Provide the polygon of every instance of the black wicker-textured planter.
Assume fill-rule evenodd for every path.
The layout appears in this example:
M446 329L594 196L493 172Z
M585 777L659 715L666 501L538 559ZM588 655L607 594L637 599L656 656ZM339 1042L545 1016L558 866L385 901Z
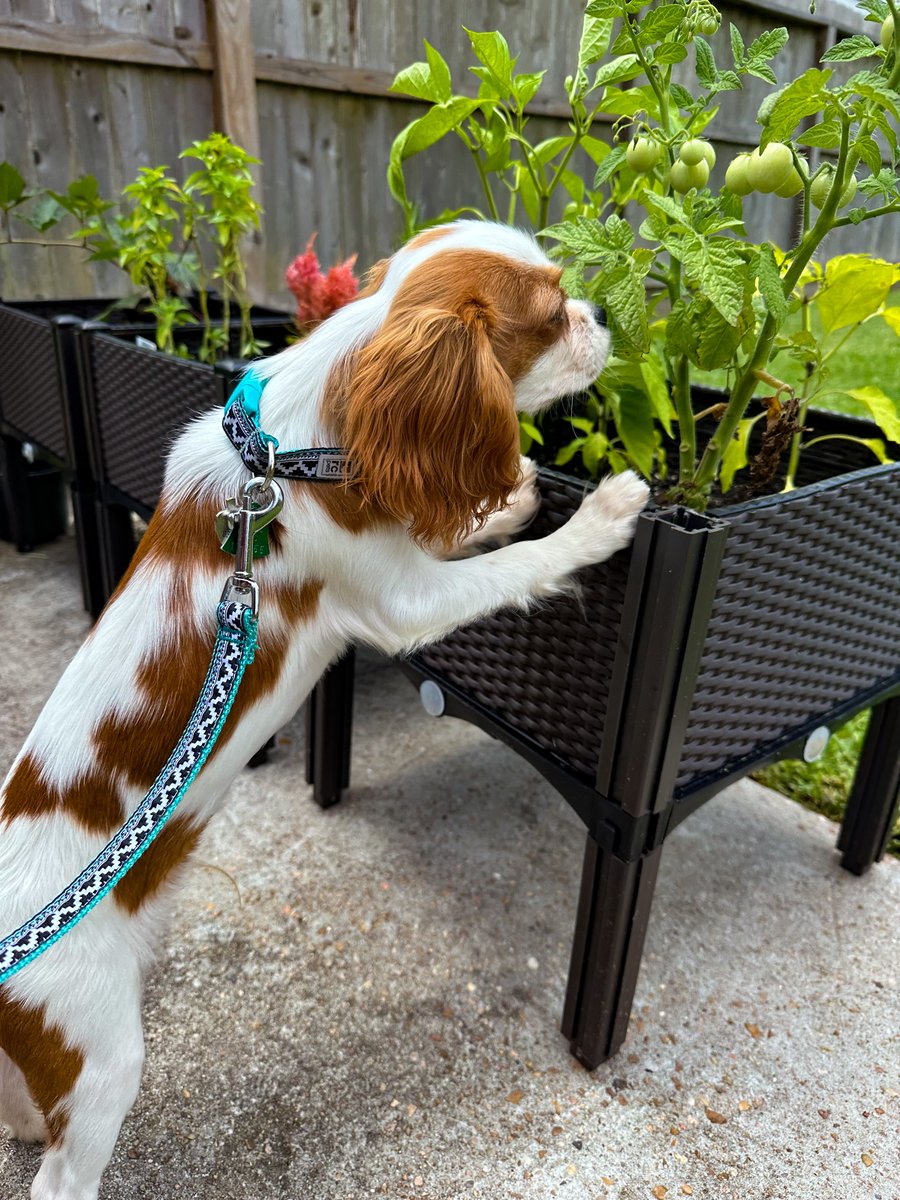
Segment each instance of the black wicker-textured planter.
M146 313L131 309L112 309L113 300L37 301L0 304L0 480L10 539L23 551L35 546L47 524L35 505L21 446L29 442L40 459L57 467L70 482L85 606L96 617L134 549L128 508L147 516L156 500L145 502L146 491L111 509L108 491L98 482L105 479L102 448L97 449L95 412L82 387L86 374L79 362L78 333L85 325L128 343L132 354L148 354L133 347L136 335L152 341L155 330ZM254 307L251 318L257 335L277 348L283 346L290 318L274 309ZM151 464L160 466L167 438L190 413L190 408L174 412L175 424L160 431L163 439L150 456ZM197 368L211 381L213 369L178 359L178 379L186 378ZM186 326L178 335L192 350L198 348L201 336L198 327ZM221 388L207 387L200 407L207 407L222 397ZM140 373L138 368L119 377L127 390L121 400L128 406L130 381ZM236 352L239 332L237 322L231 321L231 349ZM221 317L221 303L211 298L210 311L214 319ZM225 379L234 376L234 360L224 366ZM146 398L146 387L137 389Z
M76 333L92 475L96 486L99 539L102 550L103 599L108 598L127 567L135 548L130 514L149 519L162 491L166 455L175 435L193 417L214 406L224 404L246 363L236 358L224 358L213 367L190 357L169 356L137 344L134 331L112 330L101 324L85 323ZM294 326L284 315L255 325L272 351L284 348ZM185 328L176 332L176 342L192 353L198 348L202 332L194 328Z
M74 356L73 331L82 320L95 317L108 308L111 301L88 301L0 303L0 473L9 539L23 552L40 543L49 529L30 478L30 469L23 456L23 446L30 443L39 459L57 469L70 483L85 607L91 608L100 568L94 533L94 500L85 433L81 415Z
M586 825L587 843L563 1027L575 1055L591 1068L615 1053L625 1034L662 846L677 824L728 783L777 758L811 756L828 733L864 707L876 706L839 845L844 866L859 874L882 854L894 818L900 779L900 463L872 466L869 452L848 442L828 441L805 454L797 490L697 514L684 508L649 511L641 516L632 548L582 573L580 598L555 601L527 615L508 610L458 631L400 666L418 686L427 681L428 709L471 721L516 749L562 793ZM345 661L325 677L310 708L310 780L321 803L334 803L348 779L350 665ZM539 478L544 505L526 537L540 537L567 520L579 503L585 484L543 468ZM817 431L875 434L876 430L849 419L815 416Z

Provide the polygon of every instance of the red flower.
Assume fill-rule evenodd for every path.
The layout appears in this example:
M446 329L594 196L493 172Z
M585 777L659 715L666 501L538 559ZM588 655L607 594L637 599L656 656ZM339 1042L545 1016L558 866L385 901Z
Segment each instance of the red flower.
M291 263L285 274L286 283L297 300L297 324L303 330L307 330L353 299L358 293L358 281L351 270L356 260L355 254L342 263L330 268L327 275L323 275L318 259L313 248L316 233L309 240L304 252Z
M322 312L323 318L348 303L356 297L359 287L359 283L352 270L357 257L355 254L343 262L330 268L324 282L323 295L323 301L327 311Z

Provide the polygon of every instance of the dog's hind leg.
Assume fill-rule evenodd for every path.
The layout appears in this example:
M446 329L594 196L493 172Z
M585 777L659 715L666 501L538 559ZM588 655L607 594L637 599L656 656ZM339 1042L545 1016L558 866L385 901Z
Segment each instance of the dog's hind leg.
M144 1046L140 1018L139 993L122 996L118 1009L95 1014L90 1039L76 1040L83 1057L77 1080L65 1100L49 1120L52 1137L40 1169L32 1184L31 1200L97 1200L101 1176L112 1154L122 1123L137 1097L144 1056Z
M4 1052L0 1049L0 1123L6 1126L12 1137L25 1142L41 1142L47 1140L48 1132L46 1122L30 1094L23 1073Z
M143 1039L140 1014L141 985L138 953L130 952L125 939L111 939L110 921L102 921L102 909L14 980L0 986L0 1045L5 1053L3 1061L6 1096L18 1097L18 1133L40 1133L33 1110L25 1108L31 1128L22 1126L22 1095L30 1096L46 1127L47 1149L31 1190L32 1200L97 1200L101 1175L111 1156L122 1123L137 1095L143 1059ZM14 1115L8 1101L3 1115Z

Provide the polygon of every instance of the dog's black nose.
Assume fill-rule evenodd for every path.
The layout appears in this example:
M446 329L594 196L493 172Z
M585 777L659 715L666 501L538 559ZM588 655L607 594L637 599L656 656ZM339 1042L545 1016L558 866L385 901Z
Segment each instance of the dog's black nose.
M596 322L600 325L606 327L606 317L605 312L602 306L596 304L592 306L592 314Z

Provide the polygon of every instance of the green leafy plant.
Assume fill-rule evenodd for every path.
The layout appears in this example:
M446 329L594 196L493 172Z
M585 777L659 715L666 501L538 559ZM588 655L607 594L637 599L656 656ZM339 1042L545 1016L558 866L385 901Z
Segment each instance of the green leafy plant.
M3 161L0 165L0 210L3 236L0 240L5 243L72 246L72 240L49 241L44 236L38 239L18 236L13 232L13 218L42 234L56 226L67 213L82 225L98 217L112 206L100 196L97 180L88 174L71 182L65 193L27 188L25 179L13 164Z
M127 272L132 283L138 290L149 293L148 310L156 320L158 348L166 352L175 353L174 329L192 319L190 306L177 290L178 276L183 284L189 284L193 275L192 264L186 263L176 244L180 225L181 190L177 182L167 175L165 167L139 168L138 178L123 190L132 203L110 219L105 212L89 222L81 232L92 249L91 259L113 259Z
M829 232L900 212L896 125L900 118L900 26L895 22L899 0L859 0L859 8L880 27L877 41L859 34L833 46L816 66L779 89L771 63L789 40L786 28L766 31L747 44L735 25L729 27L730 62L721 66L707 37L718 30L722 16L709 0L591 0L586 9L574 73L566 81L571 117L568 134L536 143L528 139L527 107L541 86L543 72L521 74L502 34L467 31L477 62L478 96L455 95L444 58L426 42L427 60L399 73L392 88L431 102L427 112L400 132L392 148L387 177L409 233L425 224L407 192L404 163L451 133L463 140L476 167L481 199L438 220L466 211L512 221L527 217L549 249L567 264L563 281L571 293L604 305L613 336L615 353L561 457L578 452L587 467L631 465L660 482L666 481L665 440L677 442L678 477L667 481L667 497L705 508L715 487L727 489L742 466L751 427L765 419L754 484L770 486L781 452L789 454L788 487L794 479L808 406L828 401L828 367L841 339L815 348L809 323L812 305L828 308L842 284L841 267L817 268L814 260ZM723 189L708 187L715 156L711 143L720 93L741 89L747 75L773 86L758 112L759 146L729 164ZM797 237L787 248L749 240L743 222L743 198L754 190L772 194L800 209ZM854 389L889 439L895 441L897 408L878 388ZM798 393L774 374L778 353L804 356L808 376ZM722 403L695 413L691 385L715 375L726 382ZM853 328L885 307L886 264L852 255L882 299ZM692 54L696 85L690 89L673 78L673 68ZM836 79L829 63L868 60L848 80ZM591 132L602 115L612 123L609 146ZM760 387L768 389L760 412L749 412ZM715 417L712 431L701 433L700 417ZM525 444L541 431L531 424L522 431ZM824 160L811 167L810 149Z
M86 251L90 260L113 262L126 271L141 303L155 319L157 348L169 353L184 352L176 346L175 328L195 320L194 297L204 331L198 357L210 363L226 351L233 303L240 313L240 354L246 358L259 353L265 346L254 337L242 245L247 235L259 225L261 208L252 196L254 159L222 133L213 133L206 140L193 142L180 156L199 160L200 166L181 185L165 166L139 168L137 178L124 189L122 203L115 205L101 197L96 179L86 175L72 182L65 193L28 188L20 172L11 163L0 162L0 212L4 242L76 247ZM78 227L67 239L49 240L45 234L67 218L73 218ZM213 284L222 298L223 319L220 324L211 319L209 301ZM41 238L21 237L13 227L13 220L26 224L41 234Z
M250 317L251 302L248 293L242 245L246 236L259 226L261 207L252 195L253 184L252 167L259 162L221 133L212 133L206 140L194 142L180 157L199 160L201 167L186 178L184 185L185 243L197 245L199 228L205 227L214 253L214 262L208 277L218 282L223 302L224 328L228 329L231 303L236 302L240 313L240 356L249 357L259 353L263 347L254 337ZM200 273L198 283L202 306L205 300L206 288L202 248L198 247L197 252Z

